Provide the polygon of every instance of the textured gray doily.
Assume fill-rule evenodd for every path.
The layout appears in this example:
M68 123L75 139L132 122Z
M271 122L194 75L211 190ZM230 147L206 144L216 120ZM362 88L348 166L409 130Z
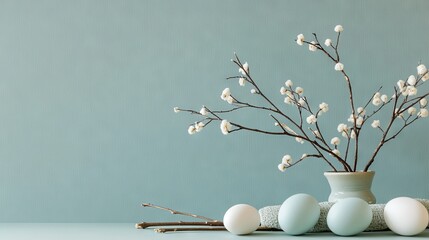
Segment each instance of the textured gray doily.
M276 206L268 206L260 209L259 212L261 219L261 226L266 227L281 229L278 222L278 213L280 208L280 204ZM373 218L371 223L369 227L364 231L376 231L387 230L388 228L384 220L383 213L385 204L370 204L373 214ZM319 219L317 223L309 232L323 232L330 231L327 225L326 219L330 208L333 204L328 202L321 202L319 203L321 211ZM420 202L429 210L429 199L415 199Z

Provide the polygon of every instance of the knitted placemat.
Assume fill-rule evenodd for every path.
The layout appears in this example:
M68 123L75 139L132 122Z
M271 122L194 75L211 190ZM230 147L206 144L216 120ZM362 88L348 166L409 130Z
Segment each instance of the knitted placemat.
M268 206L260 209L259 212L261 219L261 227L267 227L272 228L281 229L278 222L278 213L280 208L280 204L276 206ZM373 218L371 223L369 227L364 231L376 231L389 230L384 220L383 213L385 204L370 204L373 214ZM331 206L335 203L323 202L319 202L320 210L321 210L319 219L317 223L309 232L323 232L330 231L327 224L327 215ZM429 210L429 199L415 199L420 202Z

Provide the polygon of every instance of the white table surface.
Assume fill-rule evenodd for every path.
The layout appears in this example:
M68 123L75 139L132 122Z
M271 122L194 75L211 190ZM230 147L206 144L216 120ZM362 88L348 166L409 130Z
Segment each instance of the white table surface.
M185 240L183 239L198 240L207 240L238 239L242 240L253 239L341 239L386 239L429 239L429 228L423 233L412 238L399 236L390 231L382 232L367 232L351 237L343 238L345 237L336 236L331 233L326 233L308 234L300 236L289 236L281 232L257 232L251 235L241 236L235 236L225 231L209 232L200 231L196 232L156 233L151 229L135 229L134 223L54 223L0 223L0 240L7 240L70 240L111 240L115 239L128 240L134 240L151 239L155 240L162 239Z

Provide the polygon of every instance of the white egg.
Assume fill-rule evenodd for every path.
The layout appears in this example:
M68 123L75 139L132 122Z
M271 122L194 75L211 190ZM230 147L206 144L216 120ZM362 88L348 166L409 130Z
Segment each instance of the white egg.
M293 235L300 235L305 233L313 227L314 227L318 220L320 215L320 207L316 199L310 195L306 194L295 194L284 201L280 208L278 216L278 221L280 226L282 230L288 234Z
M350 236L355 235L363 231L368 228L372 220L373 215L369 204L365 201L359 198L344 198L346 199L341 199L332 206L329 211L327 217L327 223L330 230L334 233L338 235L345 236Z
M228 209L225 214L223 220L224 225L227 230L232 233L238 235L250 234L258 228L260 224L260 216L258 210L252 206L245 204L237 204Z
M405 236L411 236L416 235L424 231L428 225L429 219L428 212L424 205L418 201L414 199L407 197L400 197L390 200L386 205L384 211L384 218L387 225L391 230L397 234Z

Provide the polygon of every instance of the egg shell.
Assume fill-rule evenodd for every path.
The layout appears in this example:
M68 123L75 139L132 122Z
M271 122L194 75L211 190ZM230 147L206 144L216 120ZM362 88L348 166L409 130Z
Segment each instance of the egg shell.
M363 231L368 228L372 220L373 215L369 204L365 201L359 198L344 198L346 199L341 199L332 206L329 211L327 217L327 223L330 230L334 233L341 236L350 236L355 235Z
M384 218L386 223L390 230L391 230L397 234L405 236L411 236L416 235L424 231L428 225L429 219L429 215L427 209L418 201L414 199L407 197L399 197L391 200L386 204L384 211Z
M237 235L241 235L250 234L258 228L260 224L260 216L258 210L252 206L245 204L238 204L229 208L226 212L224 216L223 221L225 228L230 232Z
M316 199L310 195L302 193L291 196L285 200L281 206L278 215L278 221L280 226L282 230L288 234L293 235L299 235L303 234L307 232L313 227L314 227L318 220L320 215L320 207Z

